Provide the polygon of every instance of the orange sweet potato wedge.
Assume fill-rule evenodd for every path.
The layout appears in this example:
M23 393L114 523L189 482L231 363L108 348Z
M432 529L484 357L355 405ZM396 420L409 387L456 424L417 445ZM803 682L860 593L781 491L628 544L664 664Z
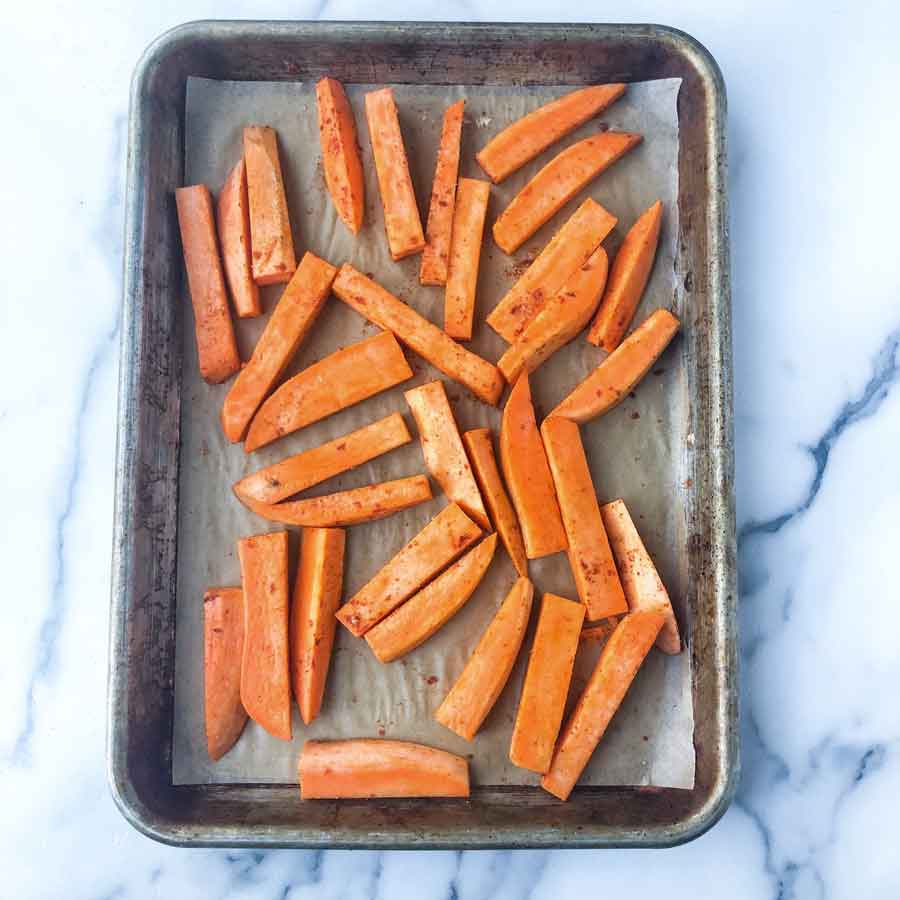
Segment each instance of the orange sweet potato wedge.
M289 605L288 566L288 535L286 531L243 538L237 542L242 576L245 633L242 652L240 694L243 705L250 717L275 737L291 741L291 710L288 635Z
M383 88L365 95L365 107L383 210L389 248L392 259L396 261L421 251L426 244L409 169L392 88Z
M586 339L610 353L620 344L634 316L648 281L658 245L662 215L662 202L657 201L639 217L626 236L614 259L607 289L596 317Z
M568 541L568 557L579 596L586 609L587 620L593 621L627 612L628 606L607 536L578 426L570 420L552 417L544 420L541 431Z
M316 83L316 91L318 123L325 181L338 216L355 236L363 224L365 200L365 186L353 113L342 83L327 76Z
M250 422L260 405L282 374L311 328L328 297L337 269L325 261L307 252L281 296L257 342L250 360L241 371L227 394L221 413L221 421L226 438L234 444L242 439Z
M577 90L544 105L508 126L493 138L476 156L478 163L494 183L499 183L561 138L608 107L625 92L626 84L607 84L587 87Z
M516 514L502 481L493 450L490 428L473 429L464 433L463 440L478 484L494 525L518 574L525 577L528 573L528 566L522 534Z
M195 331L200 373L205 381L212 384L224 381L240 369L241 364L228 305L224 279L217 245L211 194L204 184L175 189L175 196L185 264L195 321Z
M551 764L541 780L541 787L562 800L567 799L628 690L644 659L651 648L664 621L664 613L652 609L627 615L620 622L604 647L597 664L576 706L565 725L554 752Z
M512 254L533 234L589 183L642 141L642 135L608 131L586 138L565 149L544 166L520 191L496 220L493 227L493 236L496 244L507 254Z
M216 206L217 226L225 274L236 314L241 318L259 316L262 311L259 290L253 279L251 261L251 244L247 187L246 168L243 156L235 166L224 184Z
M426 466L451 502L459 505L466 514L486 530L490 530L490 523L468 459L442 381L434 381L407 391L404 395L416 421Z
M275 504L339 474L349 471L358 466L411 441L411 436L402 416L397 412L384 418L324 444L295 455L244 477L232 487L239 499L247 499L268 504Z
M258 285L288 282L296 269L296 260L279 155L277 136L274 129L264 126L245 127L243 134L244 154L247 176L251 242L251 261L253 278Z
M547 772L550 767L554 746L562 720L584 616L584 605L549 593L544 595L518 708L511 741L509 756L514 765L540 773Z
M454 503L444 509L401 550L362 588L338 611L335 617L357 637L363 635L454 560L482 534L481 529Z
M452 226L452 237L448 273L446 282L444 312L445 320L444 331L457 340L470 340L472 335L478 277L483 231L490 191L490 184L484 181L462 178L459 183L456 195L456 203Z
M521 647L531 612L533 593L533 586L527 578L521 576L516 582L483 635L459 677L435 713L437 721L466 740L472 741L506 684Z
M397 338L450 378L462 384L485 403L496 406L503 389L504 379L495 366L458 344L442 331L388 291L346 263L341 269L333 285L334 294L370 321L394 333Z
M447 107L444 116L426 228L426 243L422 257L419 279L423 285L445 285L447 278L459 164L462 123L465 101L461 100Z
M618 568L629 609L633 612L654 608L662 609L665 614L665 620L655 645L666 654L678 654L681 650L681 640L678 626L668 593L650 556L645 547L623 500L619 499L602 506L600 510Z
M283 436L324 418L411 378L413 374L395 337L387 330L336 351L305 369L281 385L259 408L248 429L244 446L245 452L251 452Z
M237 741L246 723L247 714L242 704L240 695L242 646L244 638L243 615L243 593L240 587L209 588L204 595L204 676L205 726L209 756L214 761L219 760Z
M579 333L588 323L599 302L606 282L608 258L605 249L600 245L585 263L572 274L560 290L546 302L526 326L517 341L506 350L497 365L509 383L513 383L523 370L532 372Z
M466 759L444 751L409 742L372 739L351 739L328 742L309 740L303 746L298 765L301 799L357 799L423 797L469 797L468 765Z
M667 310L659 309L653 313L565 398L551 411L550 416L567 418L582 424L607 412L624 399L644 377L668 345L680 327L680 321Z
M515 383L503 411L500 434L500 461L505 480L520 523L527 557L533 559L559 552L567 548L567 541L544 447L536 425L527 373L523 373Z
M497 533L492 533L431 582L366 633L365 639L377 658L383 663L391 662L408 653L433 636L468 600L482 579L494 555L497 542Z
M614 229L617 219L592 199L588 197L555 235L521 277L506 294L487 317L488 324L510 344L518 339L532 319L547 301L562 289L567 280L587 261L602 241Z
M270 521L307 527L343 527L381 519L431 499L432 495L428 480L425 476L417 475L312 498L272 504L268 504L242 498L244 505L258 515Z
M303 722L307 725L317 717L321 708L331 656L336 623L334 615L340 604L342 585L345 542L345 531L335 528L309 528L303 530L300 556L293 593L290 626L291 671L293 691Z

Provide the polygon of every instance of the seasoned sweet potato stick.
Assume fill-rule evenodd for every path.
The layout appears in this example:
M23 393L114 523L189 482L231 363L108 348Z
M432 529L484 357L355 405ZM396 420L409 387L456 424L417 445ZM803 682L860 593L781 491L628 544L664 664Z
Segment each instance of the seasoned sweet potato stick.
M217 227L225 274L236 314L240 317L252 317L260 315L262 311L259 290L252 277L249 211L245 162L243 156L235 166L224 184L217 203Z
M523 373L514 385L502 414L500 436L500 458L505 480L521 526L527 558L534 559L567 549L567 541L543 444L536 425L527 373Z
M385 418L328 442L300 453L246 476L234 485L233 490L239 499L247 499L269 504L277 503L306 489L358 466L411 441L411 436L401 414L394 413Z
M277 136L274 129L264 126L249 126L243 131L244 157L246 166L250 220L252 273L257 285L288 282L296 269L296 260L279 155Z
M244 450L250 452L296 430L364 400L412 377L412 372L394 336L389 332L381 332L333 353L305 369L281 385L261 406L252 421L247 433Z
M568 541L568 557L579 596L586 609L587 620L593 621L627 612L628 606L601 515L578 425L570 420L552 417L544 420L541 431Z
M241 440L255 412L282 374L311 328L329 295L331 284L337 272L335 267L307 252L281 296L257 342L250 360L243 368L226 396L221 413L221 421L226 438L233 443Z
M340 604L345 544L345 531L335 528L308 528L303 530L300 556L293 593L290 626L291 671L293 690L303 721L307 725L319 715L330 662L336 622L334 615Z
M239 370L241 364L228 305L224 279L217 246L211 194L204 184L175 189L175 196L185 264L195 321L195 332L201 378L209 383L221 383Z
M242 704L240 695L242 647L244 638L243 615L243 593L240 587L209 588L204 595L204 678L205 726L209 756L214 761L219 760L237 741L246 723L247 714Z
M643 378L668 345L680 327L680 321L668 310L659 309L654 312L565 398L552 411L550 415L569 419L582 424L610 410L625 398Z
M416 421L426 466L451 502L458 504L466 514L486 530L490 530L490 523L473 473L464 449L454 417L442 381L434 381L407 391L404 395Z
M341 269L333 285L333 291L342 300L370 321L394 333L397 338L450 378L462 384L486 404L497 405L504 383L502 376L495 366L456 343L442 331L388 291L346 263Z
M365 107L383 210L386 231L391 257L396 261L422 250L426 244L410 174L392 88L383 88L365 95Z
M532 605L533 587L528 578L520 577L512 588L477 645L461 674L435 713L436 720L468 741L472 740L504 688L519 652L529 619Z
M633 612L654 608L661 608L665 614L665 621L656 641L656 647L668 654L678 654L681 650L680 633L668 593L623 501L619 499L604 505L600 510L618 568L629 609Z
M606 108L623 94L626 88L626 84L607 84L587 87L577 90L544 105L508 126L493 138L476 156L477 161L494 183L499 183L558 140Z
M493 237L498 246L508 254L512 254L533 234L583 188L642 140L642 135L609 131L586 138L565 149L544 166L520 191L496 220L493 227Z
M468 600L482 579L494 555L497 542L497 534L493 532L436 578L366 633L365 639L378 659L384 663L391 662L411 651L434 635Z
M241 700L249 716L274 736L286 740L292 740L288 636L289 600L288 573L288 532L278 532L243 538L237 542L242 576L245 633L241 661Z
M303 746L298 765L301 800L317 799L431 797L469 797L468 763L465 759L447 752L408 742L371 739L351 739L328 742L309 740Z
M465 100L461 100L447 107L444 116L426 228L426 244L423 252L419 278L422 285L444 285L447 280L448 268L459 164L461 135Z
M481 428L464 433L463 440L480 489L494 525L519 575L526 576L528 571L527 559L521 529L514 509L501 479L493 449L490 428Z
M629 614L623 618L602 650L600 658L559 739L549 769L541 780L541 787L562 800L567 799L628 690L637 672L655 640L664 620L663 611L653 609Z
M544 595L518 708L511 741L509 756L514 765L541 773L549 770L554 746L562 720L584 615L584 605L549 593Z
M634 316L649 278L658 245L662 215L662 202L657 201L639 217L627 234L614 259L606 292L602 300L600 308L587 336L588 341L612 353L620 343Z
M327 187L338 216L353 234L357 234L363 223L365 199L365 188L362 165L359 152L354 116L342 84L333 78L326 77L316 83L317 112L324 174Z
M592 199L588 197L555 235L522 276L505 295L487 317L488 324L508 342L514 343L544 304L559 291L570 277L583 265L614 227L618 220Z
M455 504L451 504L440 513L401 550L362 588L337 612L336 618L356 636L361 636L411 596L424 584L454 560L481 535L481 529Z

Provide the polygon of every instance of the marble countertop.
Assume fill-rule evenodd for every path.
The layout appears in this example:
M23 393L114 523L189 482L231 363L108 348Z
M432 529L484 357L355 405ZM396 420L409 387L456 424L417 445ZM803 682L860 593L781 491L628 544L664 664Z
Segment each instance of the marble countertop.
M895 95L900 76L896 37L900 8L888 2L851 4L651 0L591 7L595 20L663 21L692 33L716 55L728 85L741 603L743 777L734 805L702 839L671 851L413 853L179 850L158 845L135 832L117 812L107 788L104 757L107 617L120 308L123 177L129 76L142 48L162 30L191 18L240 17L579 20L583 7L477 2L374 4L357 0L85 3L22 4L5 20L0 89L10 127L2 144L5 219L0 414L6 598L0 609L0 766L4 813L0 820L0 895L19 898L454 898L474 900L616 895L738 898L885 898L900 896L900 862L893 825L900 782L900 707L891 691L900 678L892 563L898 546L900 275L893 210L900 128Z

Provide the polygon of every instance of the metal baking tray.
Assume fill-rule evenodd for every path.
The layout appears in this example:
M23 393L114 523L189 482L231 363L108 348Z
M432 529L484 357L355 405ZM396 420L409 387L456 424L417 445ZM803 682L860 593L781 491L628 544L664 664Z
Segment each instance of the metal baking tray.
M108 768L113 795L124 816L140 831L163 842L187 846L443 848L671 846L694 838L715 823L731 801L738 777L735 526L734 521L731 327L725 147L725 89L719 69L705 48L685 33L655 25L596 25L202 22L186 24L161 36L142 56L133 78L129 130L124 286L110 637L108 713ZM690 455L684 554L690 585L690 636L696 777L693 790L578 787L565 805L535 788L474 788L471 800L301 802L295 785L174 785L171 772L174 686L177 522L182 336L177 306L182 300L179 240L171 196L183 173L185 87L188 76L238 80L314 80L327 74L347 82L387 83L567 85L680 77L679 217L678 270L684 277L687 398L684 407L696 451Z

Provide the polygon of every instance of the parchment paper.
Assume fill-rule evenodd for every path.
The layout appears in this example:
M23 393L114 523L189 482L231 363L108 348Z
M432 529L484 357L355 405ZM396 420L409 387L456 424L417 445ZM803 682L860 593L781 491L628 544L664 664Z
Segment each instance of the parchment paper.
M514 580L514 571L502 548L470 602L435 637L403 659L386 666L377 662L365 643L339 627L322 715L307 729L294 708L294 742L279 742L250 721L236 746L215 765L207 757L203 719L202 595L207 586L240 583L235 541L242 536L280 528L251 514L232 496L230 485L245 474L400 410L416 434L402 391L441 375L408 350L415 379L250 455L223 440L218 415L228 385L208 387L199 379L188 296L183 303L185 349L180 488L173 774L175 783L295 782L297 755L305 739L375 736L414 740L469 756L474 784L536 784L538 777L510 765L508 745L527 654L523 651L507 687L475 741L469 745L431 718ZM618 216L620 223L605 245L613 250L640 212L661 197L665 211L658 258L637 322L659 305L681 310L674 269L677 230L677 79L631 85L624 98L492 191L480 272L474 351L495 362L506 347L482 319L588 193ZM363 108L364 85L349 86L367 178L366 222L359 238L354 240L335 214L322 177L313 84L232 82L190 79L186 93L186 184L202 182L217 192L241 152L242 127L257 122L276 127L298 260L307 248L336 264L349 260L437 323L442 321L443 290L417 284L419 256L395 264L389 257ZM686 627L682 485L686 401L677 341L631 399L583 430L600 499L625 498L672 595L682 625ZM583 777L584 784L691 787L695 778L689 652L672 658L653 650ZM424 224L444 108L459 97L467 99L460 175L483 178L473 153L504 125L570 88L455 87L397 85L394 90ZM643 133L645 142L595 181L510 259L489 238L491 223L526 180L564 146L606 127ZM348 598L447 503L435 484L435 500L393 517L348 530L344 595ZM602 353L580 337L543 366L531 381L539 419L598 362ZM330 299L287 375L377 330L335 298ZM416 441L309 492L325 493L424 471L421 449ZM537 596L525 650L529 647L542 591L578 598L564 553L530 563ZM499 428L499 411L479 403L463 387L444 379L461 430L486 425ZM570 706L590 672L601 648L583 644L570 696ZM237 320L239 344L246 360L265 320ZM267 314L283 287L274 285L263 292Z

